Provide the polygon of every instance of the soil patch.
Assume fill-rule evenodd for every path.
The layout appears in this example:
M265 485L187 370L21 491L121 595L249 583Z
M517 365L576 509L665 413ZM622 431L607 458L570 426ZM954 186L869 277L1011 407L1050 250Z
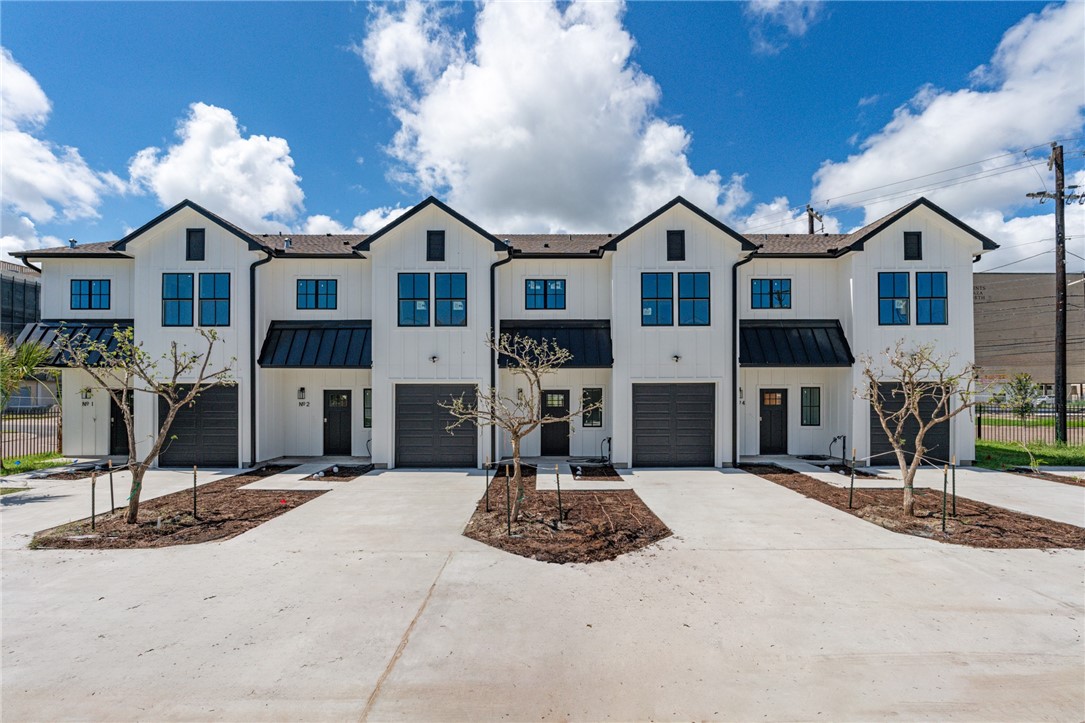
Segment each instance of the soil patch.
M373 465L336 466L330 467L322 471L324 476L311 475L303 479L314 481L328 481L332 482L341 481L349 481L366 474L374 469Z
M767 465L744 465L742 469L828 505L899 533L915 535L953 544L984 548L1018 549L1085 548L1085 528L1075 526L1021 513L961 497L956 498L956 516L952 516L952 497L948 498L946 532L941 531L942 494L940 490L915 487L915 517L905 517L901 509L902 488L854 489L853 509L848 509L848 489L837 487L802 474Z
M1085 487L1085 477L1079 476L1072 477L1068 476L1058 475L1041 471L1035 472L1026 467L1014 467L1006 470L1006 471L1038 479L1076 486Z
M556 530L558 514L557 491L536 491L534 477L524 477L525 495L521 512L521 520L512 522L512 538L507 531L505 476L493 478L485 496L478 504L463 533L467 537L511 553L545 562L562 563L585 563L611 560L625 553L639 549L671 535L669 528L650 510L633 490L581 491L562 491L561 498L564 520ZM486 512L487 498L492 511Z
M852 468L845 464L835 463L827 464L817 463L817 467L828 467L830 471L834 472L843 476L850 476ZM880 475L856 468L855 473L856 478L877 479L889 479Z
M120 508L114 513L106 512L98 516L92 532L89 518L50 529L36 535L31 544L32 548L99 549L142 548L161 547L227 539L253 528L321 495L323 491L291 491L243 490L239 487L292 468L288 466L268 466L257 470L208 483L197 488L197 519L192 517L192 493L190 489L141 502L138 521L132 526L123 521L127 508Z
M574 479L580 480L603 481L622 481L622 478L611 465L607 464L600 465L584 464L577 464L573 463L570 465L573 472Z
M58 480L76 480L85 479L89 480L94 470L80 470L78 471L60 472L44 475L41 479ZM104 474L108 474L107 470L99 470L99 478Z
M514 474L513 464L500 464L496 466L493 480L501 479L503 482L507 475L511 478ZM530 479L532 488L534 488L535 480L537 476L537 469L534 465L521 464L521 475L525 482Z

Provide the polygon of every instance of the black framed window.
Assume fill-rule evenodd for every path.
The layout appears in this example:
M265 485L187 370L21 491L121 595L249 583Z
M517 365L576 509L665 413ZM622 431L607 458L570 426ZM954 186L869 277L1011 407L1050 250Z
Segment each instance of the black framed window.
M70 288L71 292L70 299L70 308L77 310L93 309L98 310L109 310L111 302L111 280L71 280Z
M586 411L582 414L582 427L587 428L597 428L603 426L603 411L601 406L598 408ZM584 388L582 391L582 407L587 407L594 404L598 404L602 402L602 394L603 390L600 388Z
M566 309L566 283L564 279L525 279L525 308L530 310L539 309Z
M398 278L398 298L399 302L398 315L399 326L429 326L429 273L399 273Z
M365 388L363 391L363 428L372 428L372 388Z
M230 273L200 273L199 278L199 326L230 326Z
M434 282L435 326L467 326L467 306L466 273L436 273Z
M667 230L667 261L685 261L685 234L684 230Z
M193 326L193 273L164 273L162 277L162 326Z
M642 273L642 326L673 325L673 273Z
M441 230L429 230L427 232L426 261L445 261L445 231Z
M820 393L821 389L818 387L801 387L801 426L820 426L821 422L821 404Z
M751 289L751 306L755 309L791 309L791 279L753 279Z
M921 232L904 232L904 260L922 260L922 241Z
M337 279L298 279L297 284L297 309L337 309Z
M916 272L916 325L943 325L948 324L948 285L946 272Z
M905 272L878 272L878 287L879 301L878 312L880 325L908 325L910 321L910 291L909 274Z
M690 326L710 325L710 274L706 272L678 273L679 325Z
M205 260L205 229L186 229L186 260L191 261L201 261Z

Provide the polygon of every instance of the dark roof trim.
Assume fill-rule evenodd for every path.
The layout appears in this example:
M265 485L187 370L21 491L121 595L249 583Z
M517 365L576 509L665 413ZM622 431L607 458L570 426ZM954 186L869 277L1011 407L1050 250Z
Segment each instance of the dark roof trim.
M377 231L361 242L354 246L355 250L368 251L373 241L386 234L427 207L433 205L493 243L495 251L503 251L509 248L507 244L451 208L433 196L430 196Z
M671 201L615 237L602 247L604 250L615 251L618 243L653 221L658 217L675 206L682 205L712 225L740 242L743 250L752 251L758 247L740 234L709 214L682 197L678 196Z
M11 252L10 255L24 260L24 262L29 259L49 259L53 258L72 259L104 258L117 259L132 259L132 256L118 252L101 252L68 254L60 253L40 253L44 251L55 250L55 247L39 249Z
M246 243L250 251L262 251L267 250L253 236L215 214L188 199L185 199L134 231L114 243L111 248L118 251L124 250L129 242L180 211L187 208L196 212Z
M603 248L601 247L590 252L578 253L569 252L553 253L527 252L520 252L513 249L513 257L517 259L553 259L557 258L570 259L600 259L604 257Z
M317 258L322 259L364 259L367 258L358 252L333 254L309 253L285 253L281 250L274 250L273 255L274 260L309 259Z
M923 196L861 230L859 237L848 246L854 250L862 250L866 241L920 206L924 206L980 241L985 251L998 249L999 245L992 240L935 204Z

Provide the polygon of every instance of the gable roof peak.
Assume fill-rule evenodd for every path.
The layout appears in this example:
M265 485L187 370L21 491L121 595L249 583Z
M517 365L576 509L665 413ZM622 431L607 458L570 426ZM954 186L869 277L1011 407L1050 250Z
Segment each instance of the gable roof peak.
M509 246L503 241L491 233L453 209L432 194L422 201L386 224L368 237L354 246L353 248L360 251L368 251L372 243L429 206L435 206L445 213L490 241L497 251L507 250Z
M264 246L251 234L243 230L232 223L192 201L186 198L168 209L153 219L112 244L109 249L116 251L124 251L129 242L166 220L175 214L185 209L189 209L203 216L211 222L217 225L246 243L251 251L266 250Z

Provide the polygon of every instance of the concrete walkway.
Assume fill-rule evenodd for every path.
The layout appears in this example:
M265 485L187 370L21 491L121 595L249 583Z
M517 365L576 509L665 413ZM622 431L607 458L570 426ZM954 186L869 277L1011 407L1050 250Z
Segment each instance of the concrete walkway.
M741 471L636 470L625 479L675 533L666 541L608 563L558 566L507 555L460 535L485 484L481 472L397 470L371 473L229 541L160 549L80 552L3 549L2 692L4 720L417 720L422 721L525 720L1079 720L1085 707L1084 588L1081 551L974 550L892 533ZM5 527L11 507L0 511Z

